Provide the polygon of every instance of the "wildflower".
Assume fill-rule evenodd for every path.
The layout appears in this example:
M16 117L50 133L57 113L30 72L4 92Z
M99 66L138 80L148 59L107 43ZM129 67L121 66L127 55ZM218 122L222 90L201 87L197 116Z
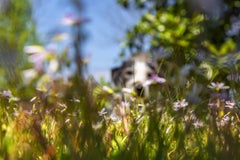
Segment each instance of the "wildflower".
M188 101L187 103L185 99L182 100L178 100L178 101L173 103L173 107L174 111L177 111L181 109L181 108L185 108L188 104Z
M25 46L24 48L24 52L31 55L33 54L46 52L45 51L45 50L42 46L36 45L31 45L29 46Z
M67 109L67 105L63 103L58 103L59 108L61 113L62 113Z
M61 21L62 24L69 26L77 25L81 23L82 21L83 23L83 18L82 20L79 16L71 14L66 14L68 15L65 15Z
M113 89L107 86L103 86L102 89L104 91L110 94L113 94L114 93Z
M217 119L217 125L222 127L226 125L230 122L231 119L228 114L226 115L224 115L224 117L220 119Z
M136 94L134 90L129 88L122 88L122 92L125 93L129 94L133 96L137 95Z
M128 102L122 101L121 104L122 107L129 108L130 107L130 103Z
M132 91L133 93L133 90L129 88L122 88L122 92L125 93L129 93L129 95Z
M209 85L208 86L209 88L217 91L217 92L221 90L224 90L229 89L229 86L225 86L224 83L216 82L217 83L213 82Z
M99 116L103 116L103 115L107 114L106 109L107 108L103 108L102 110L98 112Z
M163 78L158 76L159 75L153 74L152 74L150 79L145 82L144 85L144 86L148 86L152 84L161 84L166 82L166 79Z
M211 108L217 107L217 104L215 103L210 103L207 105Z
M203 121L197 120L193 123L193 125L195 128L199 128L203 126L205 124L202 122Z
M233 109L233 108L235 104L235 103L230 101L226 101L225 103L225 107L228 108Z
M119 112L118 114L116 110L113 110L110 116L110 119L114 122L121 122L122 120L123 119L119 116Z
M227 122L231 120L232 119L228 116L230 115L226 115L221 119L226 122Z
M12 95L12 92L9 90L5 90L3 91L1 92L3 93L0 93L2 96L3 97L10 99L9 100L9 102L15 101L19 101L19 98Z
M5 90L3 91L2 91L1 95L4 97L12 97L12 92L9 90Z
M29 57L29 61L33 63L34 64L34 68L38 71L42 71L43 69L43 61L45 60L47 53L47 51L41 46L35 45L31 45L33 46L28 46L24 47L24 52L30 55Z
M130 97L130 101L133 102L137 99L134 97Z
M38 74L36 70L34 69L28 69L23 71L22 72L22 76L23 82L26 84L30 84L28 83L32 82L32 80L38 76Z

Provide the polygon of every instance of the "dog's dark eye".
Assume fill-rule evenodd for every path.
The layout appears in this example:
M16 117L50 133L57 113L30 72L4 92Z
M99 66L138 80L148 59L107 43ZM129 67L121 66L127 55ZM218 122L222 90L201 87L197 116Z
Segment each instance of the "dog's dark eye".
M126 70L126 75L130 76L133 75L133 71L129 70L127 72Z
M134 73L132 69L130 68L126 69L123 73L123 75L126 79L130 79L133 75Z

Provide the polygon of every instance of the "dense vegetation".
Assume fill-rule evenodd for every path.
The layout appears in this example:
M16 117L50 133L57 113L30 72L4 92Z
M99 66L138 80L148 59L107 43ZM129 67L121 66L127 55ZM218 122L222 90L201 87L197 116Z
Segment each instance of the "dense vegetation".
M143 51L149 53L158 60L160 70L164 72L165 84L153 84L151 90L152 94L148 100L137 99L131 92L132 100L122 101L119 89L115 88L108 82L103 81L99 84L92 79L84 76L84 67L87 62L81 51L83 36L81 28L84 21L75 15L67 15L61 22L70 28L72 41L70 47L51 48L39 45L34 26L30 20L30 8L27 0L8 0L1 3L0 10L0 93L0 159L159 159L239 159L240 149L239 87L240 31L240 4L238 0L195 0L148 0L118 0L119 4L126 8L136 8L145 12L142 17L136 25L126 33L126 37L121 55ZM61 34L48 43L53 43L57 46L65 36ZM73 73L68 71L74 69Z

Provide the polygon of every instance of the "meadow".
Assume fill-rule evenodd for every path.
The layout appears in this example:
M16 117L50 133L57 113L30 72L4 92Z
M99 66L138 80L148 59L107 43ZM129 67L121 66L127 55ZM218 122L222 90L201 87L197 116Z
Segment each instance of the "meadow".
M134 7L147 11L135 26L127 32L120 58L126 54L144 50L156 57L160 70L164 72L165 83L160 84L153 79L150 88L150 96L146 99L136 97L133 92L128 92L130 98L126 99L121 98L123 90L113 86L111 82L105 81L103 77L100 82L96 82L93 78L84 76L84 70L87 65L87 61L81 52L81 30L82 22L75 18L67 17L67 26L72 29L73 45L72 43L73 56L69 56L70 51L66 48L59 50L53 50L42 45L33 37L34 27L25 28L27 19L25 14L21 20L14 14L27 12L26 4L17 1L13 4L13 8L0 13L6 23L1 23L0 39L1 58L8 57L13 52L3 53L4 49L13 49L21 59L21 63L15 63L18 59L11 63L1 60L0 74L0 160L7 159L11 160L20 159L37 159L41 160L52 159L112 159L173 160L186 159L213 160L226 159L237 160L240 153L240 139L239 72L238 74L240 56L239 47L239 28L235 25L238 21L233 18L239 15L239 1L225 1L221 4L214 1L216 9L224 5L227 11L211 12L211 9L195 8L191 10L186 6L187 1L179 1L172 4L167 1L137 1L119 0L120 5L127 8ZM72 62L78 67L73 74L66 75L66 71ZM7 24L18 24L11 28ZM59 43L59 39L53 39L54 43ZM3 34L7 30L9 34Z

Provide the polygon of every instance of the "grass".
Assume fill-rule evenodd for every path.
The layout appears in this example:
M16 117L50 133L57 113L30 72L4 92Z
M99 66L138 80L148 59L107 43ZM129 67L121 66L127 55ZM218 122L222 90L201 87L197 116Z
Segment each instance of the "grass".
M72 84L61 97L53 91L43 92L38 92L31 101L23 103L18 99L9 91L5 91L1 93L1 102L0 159L164 159L238 159L238 153L240 152L239 133L239 111L235 103L220 98L220 92L230 88L218 88L210 84L209 91L213 94L209 94L209 99L205 100L200 103L188 102L186 98L178 99L175 97L163 97L167 95L160 94L166 90L159 90L158 98L154 97L148 101L142 101L133 97L131 101L122 102L120 95L110 88L106 91L106 86L94 85L87 80L79 80L83 83L78 83L73 79ZM60 83L56 85L64 85Z

